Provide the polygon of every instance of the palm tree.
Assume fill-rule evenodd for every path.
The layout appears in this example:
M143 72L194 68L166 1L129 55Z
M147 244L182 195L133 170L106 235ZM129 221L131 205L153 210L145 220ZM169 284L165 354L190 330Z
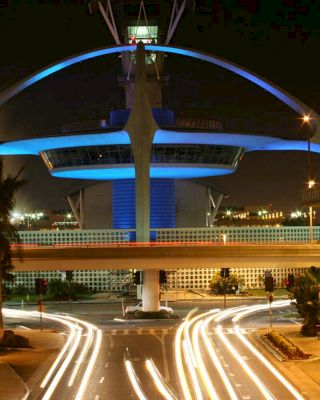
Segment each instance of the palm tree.
M3 281L12 278L10 271L13 268L11 256L11 244L15 243L19 245L20 239L17 231L10 221L10 214L14 207L15 203L15 195L18 189L24 184L24 180L18 178L22 171L21 169L14 177L9 175L4 178L3 167L3 161L0 157L0 340L3 335L2 297Z
M306 336L315 336L317 333L317 327L320 323L320 268L312 267L309 270L305 271L304 275L300 276L295 279L293 289L292 287L292 292L296 300L296 306L299 313L304 319L304 321L301 329L301 333Z

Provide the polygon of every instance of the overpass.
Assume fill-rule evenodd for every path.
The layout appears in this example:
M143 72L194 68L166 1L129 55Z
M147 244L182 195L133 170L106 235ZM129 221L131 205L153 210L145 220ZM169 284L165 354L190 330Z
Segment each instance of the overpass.
M12 249L13 260L15 267L15 272L24 271L79 270L126 269L156 269L203 268L219 268L223 267L238 268L262 268L304 267L308 268L313 265L320 265L320 244L248 244L242 243L220 244L210 242L186 243L176 243L143 243L100 244L56 245L49 245L41 246L29 245L22 246L22 259L20 259L17 248Z

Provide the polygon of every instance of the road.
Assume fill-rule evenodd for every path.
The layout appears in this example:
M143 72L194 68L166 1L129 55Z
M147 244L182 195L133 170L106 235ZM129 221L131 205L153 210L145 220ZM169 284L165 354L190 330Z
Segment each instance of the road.
M89 357L94 351L94 346L90 348L82 361L73 385L68 387L72 372L79 363L83 346L88 337L88 333L82 332L72 359L66 368L57 386L50 397L46 396L47 384L43 390L37 390L31 399L79 399L94 400L115 399L119 400L136 399L197 399L254 399L283 400L300 399L299 393L280 377L272 369L265 360L254 354L246 342L246 338L257 347L257 342L252 341L253 330L259 327L268 325L269 321L268 310L258 310L259 305L249 306L244 305L220 311L208 311L219 307L209 302L199 302L199 310L187 320L159 321L132 321L123 323L111 320L113 315L118 313L119 304L112 304L107 307L100 305L78 305L73 307L74 311L93 325L95 331L101 331L101 345L87 385L80 396L78 394L86 372L86 368L90 361ZM183 316L194 306L194 302L183 302L173 307ZM282 308L273 310L273 324L286 321L292 323L289 319L281 320L282 313L289 311ZM231 319L245 310L255 312L236 322ZM30 323L31 328L36 322L33 318ZM264 349L259 348L259 354L263 354ZM57 309L66 306L58 304Z

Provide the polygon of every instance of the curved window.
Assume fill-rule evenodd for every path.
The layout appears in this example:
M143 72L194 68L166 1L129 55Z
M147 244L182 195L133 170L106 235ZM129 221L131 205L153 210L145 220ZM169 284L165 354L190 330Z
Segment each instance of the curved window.
M101 146L79 147L48 150L41 153L43 159L49 169L67 167L89 165L122 164L133 164L134 160L132 150L130 145L115 145L111 146ZM242 149L238 147L218 145L190 145L154 144L152 147L151 164L164 163L181 163L233 165L238 159L242 153Z

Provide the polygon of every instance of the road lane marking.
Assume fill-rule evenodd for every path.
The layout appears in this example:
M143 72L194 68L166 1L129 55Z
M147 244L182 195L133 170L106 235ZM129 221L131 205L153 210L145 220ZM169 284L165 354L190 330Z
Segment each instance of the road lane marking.
M100 384L103 383L103 382L105 378L106 377L101 377L100 381L99 382Z
M20 328L27 330L31 330L31 328L25 327L27 326L19 325Z
M107 362L106 361L105 368L108 368L109 363Z
M99 395L96 395L95 398L95 400L98 400L99 399Z

